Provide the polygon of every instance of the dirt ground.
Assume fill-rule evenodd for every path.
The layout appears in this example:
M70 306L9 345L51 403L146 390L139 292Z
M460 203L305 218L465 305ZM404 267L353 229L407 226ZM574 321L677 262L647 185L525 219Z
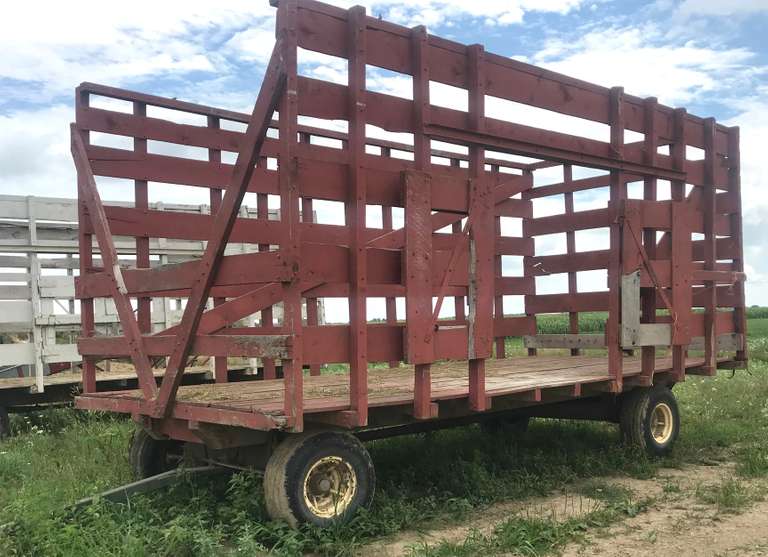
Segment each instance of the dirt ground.
M681 469L664 469L653 479L605 478L606 483L628 487L639 497L653 499L652 505L636 516L626 519L608 528L589 530L582 542L569 544L561 554L565 557L625 557L632 556L719 557L768 556L768 501L756 502L735 513L721 512L715 505L702 503L696 496L696 486L717 484L734 476L733 465L726 464L717 466L692 466ZM546 498L494 505L480 512L470 521L463 525L437 528L433 530L404 532L397 536L365 547L360 555L390 557L408 555L408 547L424 543L435 544L443 540L460 543L473 528L487 534L495 525L516 513L546 516L561 520L596 510L600 502L575 494L559 494Z

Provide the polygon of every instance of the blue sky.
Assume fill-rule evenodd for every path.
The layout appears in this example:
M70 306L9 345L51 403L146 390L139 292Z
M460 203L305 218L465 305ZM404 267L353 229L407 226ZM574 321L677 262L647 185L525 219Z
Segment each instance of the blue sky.
M658 0L654 2L607 0L411 0L364 1L369 13L407 25L426 24L430 32L466 43L482 42L488 50L608 86L623 85L628 93L654 97L671 106L684 106L695 115L715 117L728 125L741 125L746 254L749 274L748 303L768 305L768 196L761 191L763 178L768 177L768 159L763 152L768 133L768 0ZM258 89L273 41L274 11L265 0L243 0L164 2L137 0L127 3L93 1L12 3L5 7L0 30L0 193L70 197L76 194L69 151L67 123L73 119L73 89L81 81L91 81L238 110L249 110ZM310 57L303 68L306 73L336 81L342 71L334 62ZM379 75L378 88L403 93L404 84ZM104 198L128 198L127 193L108 186ZM346 8L358 2L330 1Z

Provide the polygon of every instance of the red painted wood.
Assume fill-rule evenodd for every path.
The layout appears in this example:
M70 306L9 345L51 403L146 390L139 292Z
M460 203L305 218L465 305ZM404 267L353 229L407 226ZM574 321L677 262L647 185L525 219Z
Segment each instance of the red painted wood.
M646 162L650 164L654 164L658 148L658 142L656 121L657 99L650 97L644 103L645 119L644 139ZM641 350L641 383L647 386L652 384L655 371L656 359L656 346L644 346ZM641 322L646 323L656 323L656 289L652 287L641 288ZM656 229L644 229L642 243L648 257L652 260L656 258ZM657 197L657 179L652 176L646 176L644 180L643 195L644 200L655 201ZM648 274L644 272L642 279Z
M708 270L715 271L717 266L716 251L716 232L715 228L716 210L716 199L715 168L717 155L715 151L715 119L708 119L704 121L705 181L702 196L704 228L706 251L705 265ZM708 290L707 302L705 306L705 331L704 336L705 358L705 364L710 374L716 374L717 340L716 320L717 298L716 281L705 281L705 286Z
M285 328L291 332L293 344L292 359L282 359L284 383L284 402L283 409L292 430L302 432L304 423L303 384L302 316L301 289L298 272L302 265L299 205L300 193L298 185L298 134L297 19L298 8L296 0L281 2L278 12L278 36L282 43L279 51L286 69L286 87L278 108L280 115L279 123L280 149L278 159L280 203L280 218L286 230L279 246L288 267L294 271L295 277L290 281L283 282L283 320Z
M350 240L349 260L350 270L349 277L350 289L349 304L350 326L350 408L357 415L358 425L367 425L368 407L367 306L367 288L368 282L365 227L366 223L366 200L367 196L366 173L364 166L367 108L366 74L367 41L365 8L357 6L350 9L348 23L348 111L349 119L348 140L349 162L349 197L346 204L346 221L352 232Z
M733 261L734 271L744 272L743 237L741 203L740 156L740 137L739 128L730 128L728 136L727 154L728 158L728 191L734 211L730 216L733 232L731 257ZM746 324L746 311L744 283L740 282L735 285L734 316L734 330L746 336L747 331ZM736 360L745 362L748 356L746 346L736 353ZM716 248L718 260L720 258L720 248L718 239ZM694 242L694 257L696 257L696 242ZM716 299L720 306L720 293Z
M424 28L408 29L366 16L361 9L344 10L309 0L283 0L278 11L278 34L287 83L285 94L275 95L279 120L271 108L262 114L261 148L241 184L231 180L235 167L221 162L221 153L245 150L254 134L228 130L225 120L253 124L249 115L90 84L78 88L77 117L86 155L94 174L135 180L136 207L102 207L106 222L90 223L90 213L81 209L81 272L76 289L83 302L85 361L131 352L126 338L93 338L93 320L88 320L90 298L112 295L110 265L95 267L90 257L90 236L106 224L111 234L137 238L139 269L125 269L125 295L137 297L192 297L194 317L168 331L139 339L168 356L177 343L216 356L217 381L225 380L225 355L275 355L263 349L265 335L287 335L291 349L280 354L286 381L265 383L263 389L285 392L268 407L284 420L259 426L301 430L304 412L323 414L318 419L345 427L366 423L367 405L411 405L416 419L435 418L439 397L467 399L467 409L482 410L499 389L484 381L494 340L498 357L504 355L504 337L537 334L536 314L569 312L569 331L578 333L578 311L608 311L609 367L613 391L621 391L624 361L618 342L620 273L641 269L642 322L653 322L666 297L674 302L674 315L675 340L673 363L678 381L686 370L684 337L708 335L707 359L712 369L712 333L744 332L741 233L737 131L660 105L653 99L640 99L543 70L427 34ZM612 126L609 143L485 117L486 94ZM251 243L258 252L222 257L208 269L201 261L148 269L149 238ZM209 188L212 215L173 214L149 209L145 183L162 192L164 182ZM415 363L413 396L397 394L368 401L367 361L397 363L404 359ZM327 362L351 363L349 394L303 400L303 365L314 375ZM330 83L296 74L296 50L298 46L348 60L349 84ZM413 76L413 101L365 89L367 64ZM318 326L317 298L348 297L352 322L347 326ZM468 112L431 105L429 82L445 83L468 91ZM346 223L329 225L310 222L313 199L344 202ZM208 161L145 152L149 140L208 149ZM611 250L575 251L578 231L610 228ZM575 212L575 192L609 187L612 203L608 207ZM257 193L258 219L238 218L227 210L227 200L246 191ZM145 116L146 105L206 116L207 125L198 126ZM657 363L650 346L630 369L646 384L673 364ZM430 366L442 359L468 360L469 378L440 379ZM88 130L132 137L134 150L87 145ZM127 100L137 106L135 115L88 107L89 94ZM609 284L589 285L602 291L577 292L576 272L609 269ZM535 278L567 273L568 291L537 296ZM413 145L366 137L365 125L414 135ZM533 171L564 165L563 182L533 188ZM366 323L367 298L386 297L386 324ZM297 125L300 116L348 121L347 132ZM564 200L565 213L533 218L534 199ZM524 277L500 277L502 255L523 255ZM212 406L201 419L230 424L257 422ZM503 317L504 295L525 295L525 316ZM454 296L455 319L436 320L431 300ZM201 418L195 405L180 404L170 392L165 411ZM549 234L564 234L566 253L542 255ZM523 238L501 237L503 218L521 219ZM382 205L383 230L365 227L368 205ZM673 180L673 201L656 201L656 179ZM573 180L572 166L591 166L610 173L591 178ZM644 181L644 200L626 200L626 183ZM281 218L268 221L267 195L280 196ZM406 227L392 231L392 207L405 207ZM460 154L433 148L432 140L447 140L467 150ZM261 310L261 327L238 327L236 322ZM705 160L687 161L685 146L705 148ZM406 322L397 324L395 296L406 299ZM497 152L538 157L533 163L506 161ZM530 403L541 402L541 385L518 395ZM270 307L280 302L286 310L284 322L275 325ZM643 142L624 143L625 129L644 133ZM158 415L150 399L130 411ZM273 359L263 358L265 378L277 376ZM184 363L177 354L169 371L178 374ZM146 332L147 311L139 310L140 332ZM307 324L301 324L302 297L307 300ZM672 145L669 156L657 153L658 145ZM207 297L214 297L214 309L203 311ZM689 241L691 232L704 233L704 240ZM580 381L567 392L579 397ZM653 280L642 254L649 253ZM707 313L691 313L691 307L707 307ZM229 218L223 237L219 224ZM685 198L685 183L695 186Z
M215 218L213 231L200 264L200 270L191 292L181 321L176 348L170 357L156 402L155 416L167 416L173 403L175 393L178 388L197 327L212 286L240 205L245 194L269 123L278 97L282 92L285 85L283 62L273 55L265 76L264 83L255 104L253 114L231 178L232 189L228 191Z
M564 207L566 215L574 213L572 165L567 164L563 166L563 184L565 188L564 197ZM573 257L576 251L575 234L575 230L570 230L566 232L566 257L569 261ZM569 334L578 334L579 330L579 317L577 312L569 312ZM568 271L568 294L574 294L578 291L576 271ZM580 355L580 349L571 349L570 353L573 357Z
M269 215L267 194L257 194L257 222L264 223L268 223ZM272 379L276 378L276 368L274 359L269 358L262 359L263 374L262 379ZM260 320L261 326L267 328L273 326L273 310L271 305L261 310ZM260 252L268 252L270 248L270 243L259 243L258 248ZM259 166L266 165L266 159L260 158L259 162ZM265 236L261 235L258 237L262 238Z
M238 330L230 330L228 334L210 335L196 335L191 343L190 354L210 356L261 357L272 352L265 349L259 336L254 335L237 335ZM78 349L84 355L97 355L104 354L113 357L125 357L130 356L131 348L130 341L125 337L88 337L78 339ZM177 335L161 336L148 335L141 338L147 356L169 356L175 350ZM272 345L281 347L288 353L292 352L292 343L290 337L283 334L280 339L274 341Z
M129 341L131 360L136 370L140 386L146 398L152 398L157 391L149 360L142 345L141 332L126 291L121 270L118 264L118 257L93 175L87 163L85 145L79 131L73 123L71 129L71 149L79 179L81 199L84 203L95 232L105 270L105 275L109 282L109 293L113 300L125 334Z
M228 361L226 357L214 358L214 374L216 383L228 382ZM220 208L223 195L221 189L210 188L210 210L212 215L216 213ZM221 163L221 151L217 149L208 149L208 159L213 162ZM208 128L215 129L219 129L220 125L219 117L211 116L207 116L207 122ZM213 301L214 307L218 307L226 302L226 298L218 297L214 297Z
M683 381L685 377L685 361L686 351L683 345L689 338L688 322L690 314L690 289L687 283L688 277L682 275L688 270L686 263L680 259L684 253L690 257L690 227L684 222L675 222L675 214L683 218L684 212L679 205L672 208L674 225L671 236L670 252L669 256L672 262L672 276L673 280L672 299L673 309L677 316L677 320L673 322L672 340L673 364L674 373L678 381ZM685 124L686 109L675 109L673 116L673 129L674 143L669 147L674 166L679 169L685 167L686 149ZM685 185L688 180L673 180L671 184L671 196L673 201L682 202L685 197Z
M151 332L151 298L147 297L139 297L137 300L137 309L136 313L139 330L144 334ZM135 240L136 244L136 268L150 268L149 236L137 236ZM148 206L148 185L146 180L136 180L134 184L134 197L135 207L139 209L146 209ZM138 138L134 138L133 144L134 152L139 153L146 153L147 149L147 143L145 139ZM133 108L134 114L141 116L146 115L146 106L142 103L134 103Z
M84 186L86 177L81 171L77 169L78 207L78 220L80 224L78 228L79 276L87 275L93 266L93 236L87 230L84 224L90 224L87 207L85 200ZM93 298L88 297L80 299L81 311L81 336L88 337L95 335L94 308ZM82 373L83 393L96 392L96 370L95 361L90 358L83 358ZM88 106L88 96L79 92L76 95L76 110ZM80 130L80 134L84 144L89 144L89 132Z
M434 359L434 349L432 328L432 290L429 278L433 257L430 210L432 195L431 175L422 173L431 167L430 139L424 133L424 128L431 119L430 88L430 69L427 63L428 36L425 27L419 26L410 31L409 57L412 70L414 150L414 167L418 172L405 173L405 230L406 335L405 345L408 362L414 364L414 415L418 420L432 417L430 364ZM369 61L373 58L375 50L370 50Z
M414 364L425 364L434 361L431 339L432 309L432 262L432 252L428 200L431 189L431 183L427 174L407 173L405 177L405 191L406 199L405 220L406 240L405 253L406 319L406 341L408 362Z
M608 97L610 93L609 89L536 67L502 56L487 54L485 72L489 83L487 94L603 123L609 123ZM344 56L347 49L343 39L346 14L343 10L315 2L305 2L299 14L300 24L310 26L314 32L300 36L300 46L335 56ZM370 17L367 26L387 36L369 52L370 64L401 73L412 74L412 67L409 63L409 29ZM430 79L458 87L465 87L468 79L465 60L468 47L442 38L431 36L426 54L431 71ZM643 132L643 110L642 99L626 96L623 100L627 129ZM688 144L700 147L702 143L701 119L689 117L687 123ZM671 139L671 108L659 106L660 134L666 139Z
M389 325L395 325L397 322L396 298L390 296L385 298L385 305L386 323ZM391 231L393 228L392 213L392 207L386 206L382 206L382 228L386 231ZM400 363L400 359L390 359L388 363L390 368L398 367ZM382 153L384 156L388 156L388 152L386 155Z
M608 348L609 372L612 379L612 391L622 392L623 372L623 356L621 345L620 325L622 320L621 311L621 283L622 267L621 254L623 230L618 218L622 205L627 196L627 187L620 170L614 168L610 175L610 209L606 211L610 219L610 251L608 273L608 315L605 332L606 344ZM623 87L613 87L610 93L609 102L611 150L616 158L623 159L626 155L624 143L624 132L626 125L623 108Z

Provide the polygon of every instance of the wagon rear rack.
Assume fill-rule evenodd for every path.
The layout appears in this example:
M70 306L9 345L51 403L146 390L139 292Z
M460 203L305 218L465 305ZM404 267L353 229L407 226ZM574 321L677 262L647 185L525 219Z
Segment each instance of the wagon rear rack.
M719 366L742 367L746 360L738 130L624 93L620 87L607 89L486 52L481 45L466 46L367 16L361 7L344 10L309 0L279 1L276 44L251 116L84 82L77 90L77 121L72 127L72 151L78 174L81 232L77 295L82 300L84 393L77 401L78 407L125 412L171 437L196 441L213 439L210 424L301 432L305 419L352 428L476 413L684 380L686 373L713 374ZM168 214L148 208L148 190L174 184L210 190L212 215ZM94 393L94 359L129 356L136 368L140 392ZM559 118L560 129L588 119L606 132L601 139L531 127L501 118L497 103L511 109L525 105ZM150 268L149 237L206 240L206 252L199 261ZM299 48L346 61L347 86L320 80L299 73ZM150 299L169 296L188 299L181 323L164 331L151 331ZM92 303L96 297L112 297L121 318L122 337L94 336ZM214 356L219 384L201 387L179 387L189 355ZM133 181L134 208L103 206L98 193L97 176ZM227 357L263 358L264 382L226 385ZM349 325L318 326L317 298L348 298ZM369 71L386 71L411 84L413 100L369 88ZM467 110L439 106L431 101L431 82L465 91ZM343 225L312 222L313 200L344 203ZM569 334L539 335L537 314L569 313ZM120 268L112 235L136 237L136 268ZM605 335L580 334L579 313L606 312ZM555 348L556 357L505 358L507 337L524 337L529 357ZM577 211L579 192L607 190L605 207ZM597 230L606 235L605 249L577 249L577 236ZM412 141L399 142L370 138L365 126L412 135ZM119 149L92 142L100 134L131 137L133 149ZM257 196L259 219L238 218L238 210L246 194ZM372 298L384 298L386 322L369 323L366 310ZM544 200L562 200L563 212L539 217L533 209ZM541 280L556 274L566 279L559 293L540 293ZM148 358L168 357L165 375L157 388ZM304 125L306 119L347 122L346 132ZM321 363L347 363L349 374L319 376ZM562 252L545 253L537 241L563 235ZM555 168L563 174L555 183L538 185L533 176ZM266 219L269 195L280 197L280 220ZM509 296L523 299L518 316L505 315L504 302ZM224 253L229 241L254 244L251 253ZM90 101L105 98L128 104L126 113ZM238 321L260 312L260 327L241 327ZM522 274L508 277L507 262L520 259ZM92 256L95 235L104 266L94 268ZM583 288L581 272L605 274ZM367 211L381 206L381 227L374 225ZM389 363L392 369L369 371L370 362ZM398 320L396 298L405 300L404 320ZM662 197L658 181L669 181L670 196ZM282 304L283 320L275 324L273 307ZM452 297L453 317L440 316ZM630 183L641 187L642 195L629 196ZM509 223L519 224L521 234L509 235ZM639 350L638 360L623 356L626 350ZM643 138L626 141L629 131ZM395 227L401 207L404 223Z

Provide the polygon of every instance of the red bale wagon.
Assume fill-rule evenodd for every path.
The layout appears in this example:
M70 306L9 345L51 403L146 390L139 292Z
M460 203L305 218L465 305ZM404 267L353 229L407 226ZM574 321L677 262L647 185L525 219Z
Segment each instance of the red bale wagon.
M525 423L531 415L619 421L626 439L655 454L667 452L679 434L679 416L671 388L688 374L709 375L746 365L738 130L624 93L620 87L607 89L428 34L424 27L407 28L367 16L363 8L342 9L309 0L280 0L275 45L252 115L86 83L79 86L71 149L77 166L80 208L80 273L76 289L82 305L83 394L76 399L78 408L127 413L138 423L130 458L139 477L161 472L181 459L264 468L267 506L273 517L322 525L347 517L374 496L375 471L361 440L480 421ZM211 215L170 213L148 209L148 187L159 195L171 189L166 183L210 190ZM180 264L150 267L149 237L208 241L203 258ZM95 393L94 360L131 358L141 390ZM333 57L347 67L346 86L299 74L297 57L306 50ZM180 324L162 331L150 330L152 298L187 298ZM121 318L122 337L94 335L93 298L112 297ZM103 205L94 177L118 178L136 190L134 208ZM215 357L216 384L179 386L188 360L193 354ZM263 381L227 383L227 357L262 358ZM349 324L318 325L318 299L338 297L348 301ZM374 70L409 83L412 99L372 90L365 77ZM333 224L312 222L314 199L344 203L344 220ZM136 266L119 268L112 235L136 237ZM538 314L568 313L568 334L537 334ZM579 313L605 312L605 334L579 334ZM504 116L522 108L554 125L541 130ZM132 138L132 150L96 145L94 132ZM459 106L452 109L429 100L438 86L454 92ZM369 322L366 305L373 298L385 299L386 320ZM247 193L256 197L260 218L242 218L237 211ZM504 342L522 336L527 355L508 357ZM371 126L412 138L401 143L373 138ZM574 204L588 190L605 202L580 211ZM505 316L504 301L516 295L524 302L518 316ZM279 196L280 220L267 219L267 196ZM167 357L165 373L158 386L149 361ZM225 255L227 242L251 243L250 252ZM327 363L348 363L348 373L321 374ZM536 174L562 172L556 183L537 185ZM540 292L551 277L563 279L559 293ZM520 276L507 276L508 257L522 261ZM554 215L536 216L540 203L560 206ZM242 327L241 319L260 312L260 326ZM489 104L514 107L491 118ZM95 237L104 266L92 265ZM605 235L599 250L584 232ZM329 121L344 122L344 132L320 125ZM404 319L397 318L396 299L404 300ZM451 319L439 318L447 305L455 306ZM282 305L282 320L273 320L276 305ZM553 254L552 234L563 238Z

